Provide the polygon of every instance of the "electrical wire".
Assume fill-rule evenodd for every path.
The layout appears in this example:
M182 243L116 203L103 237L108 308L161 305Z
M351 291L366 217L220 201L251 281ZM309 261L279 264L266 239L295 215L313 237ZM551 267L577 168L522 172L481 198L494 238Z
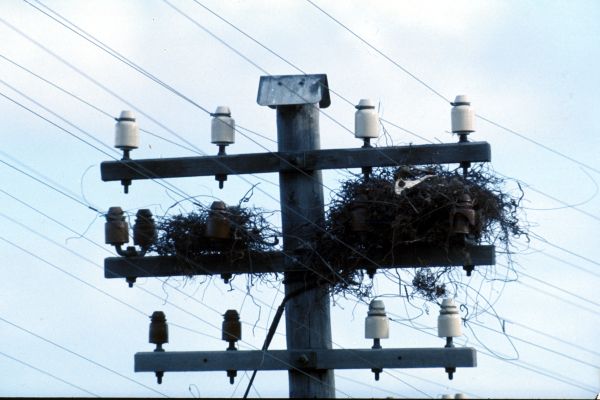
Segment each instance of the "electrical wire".
M45 236L8 216L0 212L0 216L1 216L20 226L60 247L78 257L94 265L99 268L103 268L92 260L91 260L69 249L63 245ZM162 297L151 292L144 288L138 286L139 289L152 296L164 301L173 307L217 329L220 328L177 305L172 302L164 300ZM167 283L167 281L160 281L192 299L198 301L186 293ZM220 315L220 312L200 301L199 303ZM65 226L64 224L60 223L60 225L72 231L72 229ZM13 195L8 194L10 197L15 198ZM7 194L6 192L0 189L3 193ZM90 240L84 237L86 236L81 236L87 240ZM42 214L46 216L43 212ZM52 220L56 222L53 218Z
M126 305L134 310L139 311L134 307L102 290L93 285L88 283L62 268L42 258L30 251L1 236L0 237L1 240L19 249L20 250L62 272L82 283L106 295L120 303ZM172 302L157 295L142 287L138 286L138 289L158 299L180 311L197 319L209 326L220 331L220 327L177 305ZM69 249L65 246L53 240L42 235L20 223L7 215L0 213L1 216L23 227L40 236L80 258L94 265L102 270L102 266L76 252ZM316 379L303 371L296 368L290 364L285 363L291 368L312 379ZM240 340L243 343L245 343L252 348L256 349L256 347L247 342ZM265 352L266 356L277 359L272 354ZM347 396L349 396L341 390L333 388L338 392Z
M102 267L93 261L87 258L82 256L78 253L72 251L61 244L43 235L21 223L1 213L0 215L8 219L22 227L62 248L71 253L100 268ZM44 213L14 197L1 189L0 189L3 193L16 200L37 212L43 215L72 232L76 233L74 230L48 216ZM160 281L164 284L166 284L191 299L210 309L216 313L221 314L217 310L203 303L183 292L178 288L171 285L166 281ZM395 379L420 392L426 396L428 396L426 393L421 391L417 388L409 384L405 381L390 373L386 369L385 373L391 376ZM211 324L193 314L169 301L169 304L182 311L199 319L203 322ZM137 288L152 296L162 300L162 297L156 295L143 288ZM106 250L101 246L98 245L84 236L81 237L93 244ZM274 332L276 325L272 323L272 328L269 330ZM269 305L262 301L260 301L264 304ZM334 341L333 344L338 345ZM337 345L342 348L344 347Z
M537 374L545 376L549 378L565 384L574 387L590 392L594 392L591 387L575 380L553 372L541 367L521 360L517 361L504 358L500 358L479 348L476 350L485 355L497 360L511 364ZM407 324L397 320L393 320L391 321L416 330L427 335L437 337L437 335L429 332L426 330L410 324Z
M352 30L330 14L310 0L305 0L314 7L350 33L355 37L393 64L398 68L436 95L446 102L451 104L451 101L421 79L419 78L393 59L385 54L374 46L361 37Z
M1 240L25 252L35 258L72 277L90 287L107 295L113 299L123 304L128 304L121 300L94 286L52 263L38 256L34 253L12 242L1 236L0 239ZM157 295L142 287L137 286L139 289L171 306L178 310L187 314L199 320L209 326L220 331L220 327L177 305L172 302ZM316 379L307 373L280 359L277 360L287 365L291 369L295 370L311 379ZM86 258L80 255L79 256L94 264L99 268L103 268L101 266ZM257 349L256 347L251 344L240 339L241 342L244 343L252 348ZM347 396L350 396L341 390L334 387L335 391ZM265 352L265 356L277 359L278 358L269 353ZM6 215L0 214L6 218L8 217ZM130 308L134 308L131 305Z
M600 174L600 169L591 166L576 159L550 147L532 139L516 131L505 126L495 122L479 114L476 114L476 117L490 124L517 136L522 139L534 144L544 149L569 161L596 173Z
M30 330L10 321L0 315L0 321L12 326L17 329L58 348L68 353L86 361L109 372L122 378L139 386L149 390L164 397L170 397L165 394L150 387L127 376L90 358L85 356L66 347L49 339Z
M57 376L47 371L26 362L15 357L9 355L1 351L0 350L0 355L1 355L16 362L52 378L61 382L76 389L88 394L94 397L102 397L95 393L81 387L75 384Z
M1 163L19 172L24 175L25 175L39 183L51 189L72 200L95 212L100 213L100 211L90 205L85 203L73 196L68 194L65 192L53 186L46 183L32 175L21 169L3 160L0 160L0 164ZM4 96L1 92L0 96Z
M136 64L131 63L128 59L124 58L121 54L115 51L89 34L62 16L41 3L40 1L36 0L40 4L50 11L78 29L93 39L93 41L87 37L85 37L62 22L59 21L41 10L40 11L84 38L92 43L97 42L102 44L102 49L115 57L131 66L147 75L147 72ZM194 23L221 43L248 61L263 72L268 74L268 72L248 58L244 56L238 51L220 38L212 32L207 29L181 11L165 0L165 2L183 16ZM228 21L221 17L216 13L197 1L198 0L193 0L199 5L218 17L229 25L267 50L298 70L302 72L302 70L267 47ZM417 134L392 123L395 126L405 131L422 139L428 140ZM534 189L535 191L544 195L549 198L567 204L560 200ZM339 125L350 132L350 130L337 121L333 120ZM336 93L341 98L350 104L352 104L351 102L342 96ZM163 82L154 76L151 78L157 82ZM586 213L586 212L577 208L573 208L581 212ZM35 9L40 9L32 5ZM168 84L166 88L170 90ZM107 47L110 50L106 50ZM184 95L183 98L187 98ZM331 191L328 187L327 189ZM593 216L595 218L599 218L594 216ZM257 143L253 140L254 143ZM28 4L32 4L28 2Z
M451 104L450 100L400 64L367 41L347 26L310 0L305 0L311 5L347 31L362 42L394 65L406 74L418 82L438 97L446 102ZM476 117L516 136L569 161L596 173L600 174L600 169L594 167L586 163L581 162L575 158L532 139L527 136L494 121L480 114L476 114Z
M544 346L539 345L530 341L506 333L486 326L471 320L465 322L466 324L470 324L475 325L481 328L504 335L510 338L525 344L559 356L580 364L593 368L597 368L597 364L591 363L558 351L552 349Z

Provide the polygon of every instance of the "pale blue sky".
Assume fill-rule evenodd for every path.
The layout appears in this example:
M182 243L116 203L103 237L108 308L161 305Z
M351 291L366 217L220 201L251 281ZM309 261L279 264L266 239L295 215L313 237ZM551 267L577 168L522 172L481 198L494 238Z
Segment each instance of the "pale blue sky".
M337 397L435 397L461 392L473 397L546 397L593 398L600 390L599 302L596 295L600 277L596 256L600 202L597 197L599 136L600 4L594 1L427 1L321 1L317 4L446 98L468 93L478 114L587 165L577 164L478 118L473 140L487 140L492 146L492 166L497 173L523 181L525 214L533 234L531 244L519 239L513 261L518 274L507 273L505 256L498 253L498 265L484 269L487 277L519 278L514 282L489 281L478 270L472 278L459 277L465 285L456 298L486 309L488 300L505 324L487 313L478 316L459 343L477 347L479 367L459 369L450 382L443 370L386 370L377 383L369 370L336 373ZM153 350L147 342L149 314L163 309L172 327L168 350L222 350L227 344L220 340L221 314L231 307L240 310L244 325L242 350L261 346L274 310L281 300L281 285L256 285L245 297L246 278L236 277L233 292L221 280L143 279L132 290L121 280L105 280L101 266L113 250L104 245L104 218L83 203L103 212L115 204L133 213L141 207L160 215L179 198L152 181L135 181L126 196L118 183L100 181L99 164L111 158L1 96L2 127L0 153L1 254L4 279L0 283L0 396L158 396L154 389L168 396L240 397L249 378L240 372L235 386L230 386L224 373L167 373L160 387L151 373L133 373L133 353ZM115 121L6 61L16 62L116 117L122 109L135 109L141 127L181 144L180 140L151 119L158 121L205 153L217 154L209 139L210 117L21 1L0 1L0 92L77 135L85 138L79 128L111 148ZM217 105L229 105L238 124L275 140L275 111L255 104L259 77L265 73L236 54L161 1L102 1L43 1L48 6L212 112ZM307 73L327 73L331 89L353 103L368 96L379 103L382 117L433 142L452 142L449 104L350 34L306 1L199 1ZM386 347L442 347L443 340L433 336L438 307L412 321L420 312L395 295L397 288L378 273L375 288L394 320ZM230 178L221 191L212 177L168 180L180 190L209 204L215 197L235 204L253 183L262 182L250 203L271 210L279 210L276 174ZM168 1L272 75L299 73L190 0ZM335 298L331 305L334 347L363 348L372 345L362 337L366 306L352 298ZM354 108L335 94L321 118L322 148L361 146L352 134ZM142 133L142 146L131 154L135 158L191 156L192 152ZM288 395L286 372L258 373L253 396L279 397ZM250 134L262 147L239 135L229 154L277 149L274 143ZM21 31L130 103L117 99L13 30ZM388 123L387 128L394 144L425 143ZM8 321L123 375L119 376L14 327ZM80 201L71 200L5 165L19 167ZM325 185L335 190L348 172L324 172ZM73 124L76 129L13 90L11 86ZM37 209L91 240L80 237L26 206ZM284 348L283 325L270 347ZM84 391L19 363L16 359L50 373ZM118 158L118 152L94 144ZM182 204L180 211L191 211L191 204Z

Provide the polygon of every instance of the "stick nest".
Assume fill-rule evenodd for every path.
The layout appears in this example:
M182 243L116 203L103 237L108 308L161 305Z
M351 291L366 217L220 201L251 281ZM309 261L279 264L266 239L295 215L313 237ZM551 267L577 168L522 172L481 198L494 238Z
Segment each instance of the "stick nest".
M326 259L326 266L335 281L334 292L352 292L359 296L365 296L370 287L363 285L363 271L356 268L360 262L364 265L364 257L378 259L400 245L425 244L445 249L458 245L487 243L497 245L510 254L510 240L526 233L520 222L518 216L521 197L515 197L503 191L504 180L493 175L482 167L471 168L466 178L457 172L438 165L419 168L409 167L377 169L367 181L362 176L343 182L340 190L330 204L326 222L327 234L320 240L318 252ZM440 274L434 274L427 268L421 268L416 271L412 284L414 291L431 300L446 295ZM453 229L453 218L465 193L470 196L475 217L468 235L457 235Z
M199 206L197 210L184 215L180 214L162 217L157 223L157 238L151 250L161 256L175 256L192 263L198 260L202 256L214 254L226 256L228 262L246 258L250 253L270 251L278 242L279 233L268 223L263 210L251 207L233 206L225 206L223 202L224 210L216 211ZM216 217L217 223L212 225L210 219ZM221 237L215 237L214 232Z

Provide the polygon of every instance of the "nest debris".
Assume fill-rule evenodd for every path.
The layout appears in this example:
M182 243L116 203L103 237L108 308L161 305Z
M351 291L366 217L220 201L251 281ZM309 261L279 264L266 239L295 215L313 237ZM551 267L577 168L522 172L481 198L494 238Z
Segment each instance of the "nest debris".
M353 292L361 297L370 288L364 286L364 272L356 268L367 258L378 259L383 254L389 254L397 245L426 244L448 250L452 245L477 244L485 243L498 245L510 255L510 239L526 234L518 218L521 198L503 192L504 180L490 173L481 166L471 169L466 177L444 166L434 165L418 168L414 167L384 168L376 170L368 180L359 177L343 182L337 197L330 204L326 222L326 233L320 242L318 251L324 256L338 292ZM434 274L427 268L418 268L413 279L413 291L430 300L446 295L445 285L441 282L446 274ZM465 194L471 198L475 218L469 223L469 235L456 235L452 220ZM349 247L355 254L349 257Z
M185 214L166 216L160 219L157 224L157 238L151 250L160 256L174 256L193 264L203 256L214 254L223 255L231 262L248 257L251 253L271 251L277 245L280 234L266 219L266 212L255 207L227 206L221 202L214 202L222 204L223 209L217 210L200 207L195 211Z

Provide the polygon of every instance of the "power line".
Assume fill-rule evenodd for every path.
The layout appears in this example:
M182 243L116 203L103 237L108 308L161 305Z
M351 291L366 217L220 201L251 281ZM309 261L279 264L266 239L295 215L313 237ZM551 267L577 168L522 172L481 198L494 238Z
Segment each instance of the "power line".
M497 360L508 363L527 370L537 374L545 376L551 379L565 384L574 387L591 392L595 392L588 386L571 378L566 377L530 363L520 360L517 361L499 357L479 348L478 351L485 355ZM414 329L427 335L437 337L437 335L429 332L425 329L419 328L411 324L407 324L397 320L393 320L391 321L408 327Z
M122 304L126 305L134 310L139 311L134 307L102 290L80 278L79 278L60 267L42 258L36 254L24 248L5 238L0 235L0 240L1 240L13 246L35 258L66 274L84 284L106 295ZM152 296L155 297L177 309L220 331L220 327L177 305L172 302L161 297L151 292L144 288L138 286L139 289ZM290 369L299 370L297 371L303 374L307 374L290 364L288 364L282 360L278 360L288 365ZM77 255L81 258L101 268L101 266L83 256ZM255 349L258 349L251 344L240 339L244 343ZM333 388L338 392L347 396L349 395L338 389ZM12 218L0 213L2 216L15 222ZM266 352L265 355L273 358L274 356ZM68 249L66 250L76 255L79 254ZM56 243L60 247L65 247ZM51 239L47 239L53 242Z
M310 4L329 18L354 36L370 48L379 54L398 68L425 87L434 94L445 101L447 103L451 103L451 101L433 88L390 57L364 39L350 28L344 24L310 0L305 0ZM477 118L485 121L497 127L521 138L574 163L596 173L600 174L600 170L588 164L582 162L557 150L553 149L518 132L505 126L495 122L481 115L477 114Z
M532 234L533 237L539 241L557 249L588 262L595 265L600 266L600 262L598 262L587 257L581 255L570 250L550 242L542 237L536 234Z
M487 330L495 332L500 334L505 335L510 338L534 347L545 351L565 358L580 364L594 368L596 368L598 364L594 364L569 355L538 344L532 342L525 339L520 338L492 328L490 328L484 325L471 320L464 322L467 324L472 324Z
M1 159L0 162L13 169L43 185L51 189L72 200L95 212L100 213L100 211L90 205L85 203L73 196L68 194L65 192L53 186L46 183L32 175L13 165ZM1 93L0 94L1 96L5 96Z
M574 307L579 311L583 310L588 312L594 316L598 317L599 313L597 311L580 304L575 303L562 297L558 297L554 294L521 281L517 281L517 283L530 289L543 294L554 300L556 300L570 305Z
M173 6L165 0L165 1L168 4L182 15L197 25L202 29L207 31L214 37L229 48L230 48L236 52L236 53L240 53L238 52L229 45L217 36L211 32L207 30L194 20L192 19L184 13L175 7ZM256 66L260 69L267 73L265 70L258 66L253 62L251 63ZM357 252L357 250L356 249L349 246L348 246L352 251ZM296 167L294 166L296 168L302 172L305 173ZM327 189L331 191L331 189L327 188ZM267 195L270 197L273 197L269 195ZM344 125L339 124L342 126ZM348 130L347 128L344 129Z
M47 338L4 318L0 315L0 321L1 321L18 329L31 335L66 352L86 361L109 372L151 391L164 397L170 397L152 388L129 377L115 370L95 361L72 350Z
M101 396L88 390L81 387L55 375L47 371L28 363L15 357L9 355L1 351L0 350L0 355L10 359L18 363L28 367L36 371L52 378L59 381L72 387L88 394L94 397L101 397Z
M100 113L112 119L114 117L105 111L95 106L82 98L77 96L71 92L59 86L38 74L37 74L29 69L0 53L0 57L6 61L41 80L57 89L66 94L76 99L94 109Z
M451 101L434 89L424 81L412 73L400 64L388 56L357 34L351 29L335 18L320 7L310 0L305 0L310 4L318 10L328 17L355 37L365 44L370 48L382 56L401 70L408 75L425 87L430 91L445 101L445 102L450 103Z
M77 95L63 88L58 85L5 56L0 53L0 57L12 64L25 71L62 92L90 107L113 120L115 119L112 115ZM204 153L159 135L146 129L140 128L140 131L150 135L171 144L196 154L206 155ZM276 143L276 141L249 129L238 126L237 128L247 131L253 134ZM46 109L46 108L13 87L9 86L14 90L46 110L56 115L56 113ZM277 184L269 180L256 175L252 175L257 179L261 180L271 185L278 186ZM64 120L71 125L68 121ZM59 118L64 119L59 116ZM106 146L103 142L102 144Z
M94 265L99 268L102 268L98 264L82 255L67 248L63 245L30 228L10 217L0 212L0 216L1 216L17 224L35 234L51 242L57 246L60 247L76 256ZM170 301L166 300L142 287L138 287L138 289L169 304L173 307L193 317L214 328L219 330L219 327L190 312ZM171 285L166 281L160 281L185 295L189 298L220 315L222 314L219 311L192 297L178 288ZM60 225L72 231L74 231L61 223ZM0 239L4 240L10 243L10 242L0 237ZM84 235L82 237L89 241ZM255 346L248 344L253 348L255 348ZM15 197L9 194L10 197L14 198ZM15 246L22 250L25 249ZM6 192L0 189L0 190L6 194ZM123 302L117 299L116 299L118 302ZM394 378L403 381L396 377ZM112 295L111 298L115 299ZM65 271L59 268L63 272ZM344 393L341 390L340 393ZM144 313L138 310L139 312Z
M545 281L528 274L524 272L520 271L519 273L524 276L539 283L541 283L554 289L566 294L579 299L587 303L593 304L594 305L598 307L600 307L600 303L594 301L581 296L557 286Z
M506 131L515 135L522 139L534 144L552 153L561 157L578 165L596 173L600 174L600 169L591 166L561 152L541 143L530 138L514 130L493 121L479 114L476 114L476 117L488 123Z

